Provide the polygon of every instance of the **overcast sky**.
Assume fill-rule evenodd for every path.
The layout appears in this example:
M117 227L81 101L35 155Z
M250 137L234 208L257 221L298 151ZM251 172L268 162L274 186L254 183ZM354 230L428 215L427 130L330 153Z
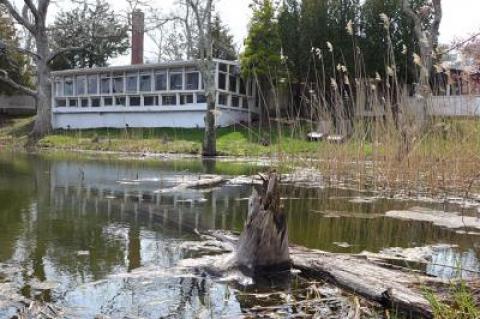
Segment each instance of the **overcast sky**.
M465 37L472 33L480 31L480 0L442 0L443 10L443 18L440 33L440 41L443 43L449 43L456 37ZM250 10L248 7L250 0L219 0L216 8L221 13L223 20L229 27L238 45L242 44L243 40L247 33L247 27L250 16ZM166 12L172 11L174 0L153 0L152 2L157 4L157 6ZM114 64L125 64L129 62L129 57L124 57L119 59L115 59ZM110 0L114 7L118 7L118 4L122 2L121 0ZM148 43L146 49L148 52ZM55 3L62 3L60 1ZM147 58L149 57L147 52Z

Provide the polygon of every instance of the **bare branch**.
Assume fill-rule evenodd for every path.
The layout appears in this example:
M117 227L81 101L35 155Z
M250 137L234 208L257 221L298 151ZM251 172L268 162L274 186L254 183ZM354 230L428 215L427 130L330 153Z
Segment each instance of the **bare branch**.
M34 33L35 31L35 26L31 23L26 20L17 10L9 0L0 0L0 4L4 4L8 11L18 23L25 27L29 32Z
M7 84L13 88L22 92L27 95L36 97L37 91L31 89L23 85L19 84L10 78L7 71L2 69L0 69L0 81L1 81Z
M26 6L30 10L34 17L36 22L38 22L39 16L38 12L36 8L32 2L31 0L24 0L24 2ZM25 17L25 14L24 15Z
M47 58L46 64L47 62L47 64L51 62L57 57L63 54L76 51L86 50L86 48L84 47L66 47L68 48L63 48L56 50L58 51L52 52ZM87 50L88 52L92 53L91 51Z

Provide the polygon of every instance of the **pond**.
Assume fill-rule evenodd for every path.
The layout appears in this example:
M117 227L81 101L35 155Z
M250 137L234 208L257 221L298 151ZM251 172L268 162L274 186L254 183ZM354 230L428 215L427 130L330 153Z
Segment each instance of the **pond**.
M196 230L220 229L240 232L246 217L248 200L253 186L241 183L227 183L214 189L194 190L168 190L183 181L198 178L199 174L251 175L265 168L258 165L225 161L203 161L196 159L157 160L59 159L34 155L0 154L0 282L12 282L15 292L28 299L44 301L61 307L68 318L92 318L99 314L113 318L160 318L227 317L254 316L246 310L258 305L274 308L279 306L284 314L303 312L288 306L293 298L306 298L305 289L313 284L298 275L285 280L272 279L247 285L212 279L200 274L178 274L165 272L183 258L195 256L195 252L184 249L181 243L197 240ZM450 277L456 273L459 265L474 272L480 271L478 260L480 250L478 233L446 229L427 222L407 221L385 217L385 212L420 206L434 209L459 211L460 205L410 200L378 198L372 193L355 191L346 187L319 185L298 185L286 184L282 186L283 207L288 217L289 236L292 243L333 252L359 253L365 251L376 253L388 247L411 247L447 244L435 250L432 260L424 270L431 275ZM323 296L333 294L345 296L345 303L332 305L322 310L324 317L338 317L338 311L348 311L350 295L324 283L316 283L315 289ZM2 302L0 297L0 318L9 318L15 314L16 305Z

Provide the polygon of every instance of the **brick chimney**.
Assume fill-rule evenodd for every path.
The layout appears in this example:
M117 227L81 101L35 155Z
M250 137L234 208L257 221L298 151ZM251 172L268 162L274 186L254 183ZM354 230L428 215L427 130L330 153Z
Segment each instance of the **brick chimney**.
M132 12L132 40L131 63L132 65L139 64L143 64L144 46L144 14L141 10L136 10Z

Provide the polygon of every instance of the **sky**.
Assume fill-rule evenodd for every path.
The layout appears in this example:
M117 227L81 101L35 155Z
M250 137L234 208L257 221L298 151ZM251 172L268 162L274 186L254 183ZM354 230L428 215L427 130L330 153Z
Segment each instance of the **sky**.
M443 16L440 32L440 42L448 44L457 37L461 38L465 38L470 34L480 31L480 0L442 0ZM220 12L224 22L229 28L235 39L236 44L241 46L248 30L248 23L251 16L249 6L250 0L219 0L216 6L216 10ZM175 0L151 0L154 5L167 13L173 10ZM113 59L112 64L129 64L129 56ZM118 8L123 1L119 0L110 0L113 7ZM147 40L146 47L146 58L154 58L147 53L152 51ZM53 8L54 12L59 8ZM55 3L60 4L61 0Z

